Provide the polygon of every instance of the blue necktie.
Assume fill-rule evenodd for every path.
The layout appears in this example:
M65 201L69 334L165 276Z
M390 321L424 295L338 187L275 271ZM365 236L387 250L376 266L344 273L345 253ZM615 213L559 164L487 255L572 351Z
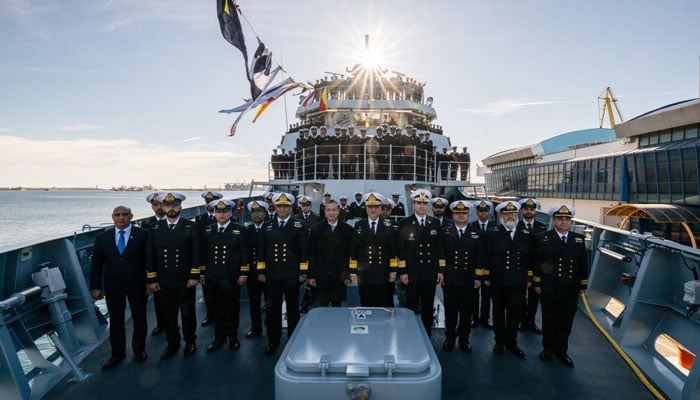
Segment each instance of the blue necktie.
M124 237L125 231L123 230L119 230L118 233L119 233L119 237L117 243L117 247L120 254L120 255L123 254L126 245L125 236Z

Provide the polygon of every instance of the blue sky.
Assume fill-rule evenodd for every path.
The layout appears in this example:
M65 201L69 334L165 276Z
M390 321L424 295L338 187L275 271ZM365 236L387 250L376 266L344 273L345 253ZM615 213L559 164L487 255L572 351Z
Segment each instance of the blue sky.
M251 114L244 119L235 138L225 136L234 117L216 111L237 106L248 92L241 54L220 36L215 1L72 0L68 1L0 0L0 186L109 186L151 184L160 187L186 187L217 186L229 182L267 179L267 163L271 149L279 143L288 121L293 122L298 97L287 96L287 117L283 100L274 103L254 125ZM239 0L246 18L291 75L299 81L312 81L323 76L323 71L341 72L358 60L365 32L370 34L373 45L384 54L384 65L426 83L426 95L434 97L438 120L455 146L468 146L476 162L504 149L526 145L568 131L598 127L598 97L608 85L613 88L625 119L674 101L698 97L700 42L700 1L419 1ZM254 37L244 20L249 50L254 50Z

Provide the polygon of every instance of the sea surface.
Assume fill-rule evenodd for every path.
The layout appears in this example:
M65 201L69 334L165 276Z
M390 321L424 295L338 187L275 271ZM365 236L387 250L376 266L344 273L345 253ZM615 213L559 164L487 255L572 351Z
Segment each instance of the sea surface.
M151 216L153 212L145 197L151 192L137 192L102 190L28 190L24 191L14 190L0 190L0 248L20 244L27 244L83 232L83 226L102 227L112 224L111 214L116 205L124 205L131 208L135 219ZM179 191L187 196L182 208L187 208L204 204L200 191ZM221 191L227 199L249 196L249 191ZM261 194L259 190L252 194Z

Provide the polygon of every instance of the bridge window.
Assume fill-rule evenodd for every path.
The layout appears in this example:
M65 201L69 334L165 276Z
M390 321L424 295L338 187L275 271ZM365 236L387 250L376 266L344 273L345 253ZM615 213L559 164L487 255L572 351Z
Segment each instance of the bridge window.
M654 345L656 351L660 355L677 370L686 376L688 376L695 360L695 354L690 351L677 341L667 334L661 334L656 338Z

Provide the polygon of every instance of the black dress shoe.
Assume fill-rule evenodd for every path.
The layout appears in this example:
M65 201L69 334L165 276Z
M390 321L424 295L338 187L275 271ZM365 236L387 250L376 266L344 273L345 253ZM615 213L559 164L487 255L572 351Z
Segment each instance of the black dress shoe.
M168 345L161 355L161 359L163 360L171 357L175 354L176 354L179 349L179 344L177 345Z
M230 337L229 340L229 344L228 346L230 350L235 351L239 349L240 347L240 343L238 339L234 337Z
M134 361L138 363L140 363L144 362L147 358L147 353L144 351L140 351L142 352L135 353L134 356Z
M553 352L550 350L544 350L540 353L539 357L541 360L547 362L551 360L553 356Z
M491 323L486 319L483 319L479 321L481 325L488 329L492 329L493 327Z
M184 351L183 353L184 357L189 357L195 354L196 352L196 345L193 343L187 343L185 346Z
M471 353L472 350L469 342L466 338L460 337L458 341L459 346L462 351L467 353Z
M248 331L245 336L246 339L250 339L256 337L258 337L262 335L262 329L252 329Z
M455 345L455 340L453 339L446 339L443 344L443 346L442 346L444 351L452 351Z
M102 371L106 371L114 367L120 363L125 357L126 356L111 356L107 361L102 367Z
M573 367L574 364L570 357L565 353L557 353L555 356L561 363L568 367Z
M507 348L510 352L521 358L525 358L525 354L523 350L521 349L516 345L511 345L507 346Z
M504 352L504 346L501 344L496 344L493 349L494 354L501 356Z
M164 330L165 329L159 326L157 326L152 330L151 335L152 336L157 336L161 334Z
M206 351L207 353L211 353L217 350L226 342L226 338L217 338L219 339L215 339L207 348Z
M213 322L213 318L211 318L207 316L201 323L201 327L205 327L209 325Z
M475 319L471 321L471 327L474 328L478 327L479 322L478 319Z
M274 353L279 345L278 343L270 343L265 347L264 354L266 355L270 355Z

